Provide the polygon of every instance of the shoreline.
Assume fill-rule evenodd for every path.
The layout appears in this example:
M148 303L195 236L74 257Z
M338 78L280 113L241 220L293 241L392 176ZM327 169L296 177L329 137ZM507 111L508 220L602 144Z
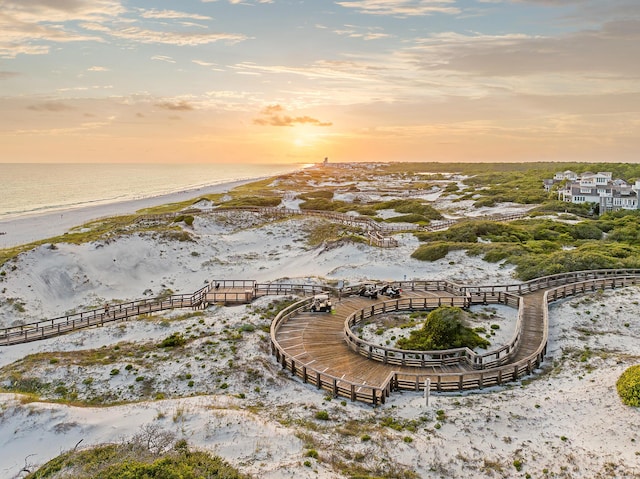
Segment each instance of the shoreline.
M54 212L38 213L4 219L0 219L0 249L9 248L61 235L70 229L90 221L102 218L127 214L132 214L141 209L193 199L200 195L214 194L227 192L240 185L263 179L268 177L257 177L248 179L230 181L192 189L143 198L113 202L98 205L61 209Z

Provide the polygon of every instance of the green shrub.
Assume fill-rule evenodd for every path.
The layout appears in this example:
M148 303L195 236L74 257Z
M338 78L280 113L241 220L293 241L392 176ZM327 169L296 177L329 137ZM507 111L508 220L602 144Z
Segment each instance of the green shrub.
M273 207L277 206L282 202L281 197L267 194L264 196L240 196L232 199L222 205L223 209L225 207Z
M404 215L396 216L385 219L385 222L392 223L408 223L423 224L427 224L431 221L426 217L419 214L406 214Z
M411 257L422 261L435 261L444 258L448 254L449 250L449 244L442 242L435 242L437 243L432 243L420 245L412 254Z
M314 419L322 420L324 421L329 420L329 415L327 411L323 410L321 411L317 411L314 416L316 418Z
M585 239L589 239L598 240L602 238L603 232L597 225L592 222L582 222L573 226L573 227L570 231L571 236L576 240Z
M490 343L480 336L470 328L464 325L464 313L462 309L455 307L440 307L429 313L422 328L411 331L409 338L402 338L397 341L397 347L410 350L440 350L464 347L472 348L479 347L487 347Z
M300 209L305 210L337 211L343 208L350 209L350 205L342 201L333 201L329 199L323 198L316 198L312 199L309 199L299 204Z
M241 479L245 477L219 457L200 451L189 451L188 446L179 441L172 450L160 455L153 453L134 443L103 445L84 450L72 450L51 460L34 472L27 475L25 479L52 479L64 476L79 479L139 479L146 478L169 479L198 479L206 477L213 479Z
M640 365L630 366L627 370L625 370L616 383L616 387L619 395L623 403L629 406L636 407L640 407Z
M182 346L188 341L180 332L175 332L160 342L159 347L165 348Z

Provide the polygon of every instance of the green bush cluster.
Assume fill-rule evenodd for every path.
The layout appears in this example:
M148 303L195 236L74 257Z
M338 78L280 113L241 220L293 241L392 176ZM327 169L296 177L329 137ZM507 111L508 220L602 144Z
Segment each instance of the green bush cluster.
M429 313L421 329L411 331L409 338L400 338L396 344L398 348L423 351L432 350L441 350L465 347L472 349L476 347L487 347L490 343L485 339L481 337L471 328L464 324L464 312L461 308L453 307L440 307Z
M151 454L130 444L111 444L78 451L74 450L63 454L51 460L34 472L27 475L25 479L52 479L60 477L73 477L77 479L141 479L145 478L170 479L199 479L203 478L220 479L242 479L248 477L242 474L219 457L200 451L189 451L187 447L177 447L162 455Z
M412 253L411 257L419 260L426 261L435 261L444 258L448 253L450 247L448 243L444 242L437 242L435 243L430 243L421 245Z
M194 221L194 217L191 215L180 215L176 217L175 216L174 223L184 222L186 225L190 226L192 225Z
M337 212L347 207L348 203L341 201L335 201L330 199L324 198L312 198L306 200L299 205L300 209L305 210L337 211Z
M416 233L416 237L424 242L413 252L412 257L426 261L433 261L445 257L448 252L455 249L465 249L469 255L482 255L485 260L491 262L506 261L515 265L517 277L523 281L546 275L574 271L607 268L640 268L640 212L629 211L608 214L597 220L586 220L572 225L547 219L528 219L504 223L489 221L469 221L455 225L444 231Z
M635 365L625 370L616 383L616 388L621 399L624 404L634 407L640 407L640 365Z
M251 195L247 196L239 196L233 198L222 205L224 207L274 207L279 205L282 201L280 196L275 196L270 193L265 193L265 196L255 196Z
M165 338L160 342L159 347L165 348L182 346L188 341L180 332L175 332Z
M388 209L392 209L398 213L410 215L416 215L424 218L428 220L442 219L442 215L434 208L429 204L417 199L399 199L376 203L371 206L377 210Z

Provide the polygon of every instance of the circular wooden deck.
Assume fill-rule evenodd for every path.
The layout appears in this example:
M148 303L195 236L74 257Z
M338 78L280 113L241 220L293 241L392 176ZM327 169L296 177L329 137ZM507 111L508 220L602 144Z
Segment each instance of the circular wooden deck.
M353 296L342 298L335 305L333 314L308 312L304 306L282 312L272 325L272 351L280 364L307 383L341 396L376 404L383 403L393 390L406 389L419 391L428 388L438 391L458 391L488 387L515 381L531 373L540 366L546 353L548 337L548 303L575 295L610 288L632 285L639 283L638 270L621 275L616 271L603 271L550 276L519 285L476 287L462 287L451 285L453 290L464 292L470 304L481 304L488 301L514 305L517 300L518 324L514 337L508 345L477 357L471 352L457 361L430 361L411 359L420 355L400 353L401 359L397 358L398 350L377 355L377 360L372 360L371 344L355 345L345 332L345 322L352 313L377 309L372 304L383 301ZM412 289L405 296L421 297L446 295L444 291L431 292Z

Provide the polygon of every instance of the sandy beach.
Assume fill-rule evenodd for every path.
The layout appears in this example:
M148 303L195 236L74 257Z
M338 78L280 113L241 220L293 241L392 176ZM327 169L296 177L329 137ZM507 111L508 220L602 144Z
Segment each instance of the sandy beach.
M142 209L165 204L184 201L203 195L226 192L238 186L256 180L252 179L225 183L146 198L80 208L68 209L51 213L35 214L7 219L0 219L0 248L7 248L48 238L63 234L71 228L96 219L113 216L131 214Z
M617 378L640 357L640 326L637 302L638 288L632 287L575 297L552 305L549 348L542 368L518 383L462 394L432 394L428 407L422 393L394 392L385 405L376 407L334 398L286 374L269 354L265 331L271 321L265 313L277 297L262 297L252 304L229 307L213 306L197 314L177 311L85 330L48 340L0 348L0 384L6 388L15 377L53 385L39 390L42 401L7 392L0 395L0 477L24 478L23 468L43 463L82 441L83 446L122 440L153 424L226 459L241 471L259 478L344 478L360 476L399 478L600 478L640 477L640 411L623 405L614 389ZM226 215L200 215L186 229L193 240L185 242L138 232L105 241L79 245L57 244L56 250L43 246L20 255L5 271L0 282L0 319L4 327L96 307L102 304L157 296L168 290L186 294L217 278L308 283L333 281L360 282L367 280L444 279L462 284L513 284L512 265L486 262L458 251L431 263L410 258L418 243L412 234L397 234L398 248L378 248L362 243L345 242L308 247L304 242L305 230L322 219L297 217L268 222L258 214L233 212ZM127 212L184 197L171 197L83 212L64 212L64 224L50 225L52 218L0 224L15 242L28 232L44 237L96 217ZM173 333L184 333L191 339L182 352L166 353L155 345ZM494 348L508 337L515 315L508 308L494 312L503 332L491 341ZM71 353L111 351L104 361L80 362L69 359ZM89 406L55 403L63 384L67 393ZM508 211L513 205L498 205L486 214ZM317 420L317 411L327 411L328 420Z

